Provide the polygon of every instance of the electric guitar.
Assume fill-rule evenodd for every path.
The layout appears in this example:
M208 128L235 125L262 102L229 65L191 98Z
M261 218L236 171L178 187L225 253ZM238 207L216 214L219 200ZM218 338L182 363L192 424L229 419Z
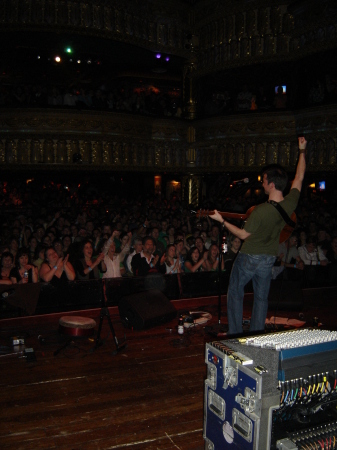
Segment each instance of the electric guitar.
M253 210L254 210L255 206L253 206L248 209L246 213L223 212L218 211L223 218L235 220L245 220L249 217ZM279 243L285 242L291 235L294 229L295 228L289 225L287 223L282 230L280 236ZM190 211L195 213L198 218L206 217L214 214L214 210L200 210L196 211ZM296 225L297 220L295 212L293 212L290 218Z

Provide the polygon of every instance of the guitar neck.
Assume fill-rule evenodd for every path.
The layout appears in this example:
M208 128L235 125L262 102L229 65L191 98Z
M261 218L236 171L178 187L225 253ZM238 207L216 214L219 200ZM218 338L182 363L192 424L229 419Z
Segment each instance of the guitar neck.
M247 213L240 213L224 212L218 211L218 212L223 218L235 220L243 220L247 219L248 216ZM214 211L207 211L207 215L213 215L214 213Z

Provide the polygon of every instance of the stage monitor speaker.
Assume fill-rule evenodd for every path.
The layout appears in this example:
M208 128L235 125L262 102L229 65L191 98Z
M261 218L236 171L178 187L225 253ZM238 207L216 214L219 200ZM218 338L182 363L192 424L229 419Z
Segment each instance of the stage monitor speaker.
M138 330L149 328L169 321L176 317L176 311L174 307L164 294L158 290L154 289L125 296L120 299L118 307L121 320L126 327Z

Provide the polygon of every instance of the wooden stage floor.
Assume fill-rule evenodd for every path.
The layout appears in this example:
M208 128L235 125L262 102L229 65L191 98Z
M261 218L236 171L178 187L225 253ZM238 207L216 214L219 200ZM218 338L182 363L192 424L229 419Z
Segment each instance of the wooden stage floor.
M0 449L120 449L151 450L160 449L201 450L205 447L202 434L203 422L203 391L206 374L205 355L205 343L217 338L205 332L204 326L192 328L181 337L177 333L177 320L142 331L125 330L120 323L117 309L111 308L111 315L118 338L126 334L127 348L114 356L115 345L105 318L102 333L103 345L93 352L94 340L82 339L53 356L63 342L58 332L58 322L60 315L53 315L0 321L1 331L1 343L0 366L1 374ZM208 325L217 323L217 299L191 300L173 302L179 311L197 310L202 308L212 313L213 319ZM11 336L24 335L26 346L34 349L37 361L29 362L19 353L5 354ZM310 327L314 316L327 319L324 325L329 326L336 322L330 306L308 306L301 312ZM299 318L299 310L278 312L279 316ZM100 310L91 310L84 313L98 322ZM252 304L248 300L245 311L248 315ZM275 314L272 309L267 316ZM222 322L226 322L225 311Z

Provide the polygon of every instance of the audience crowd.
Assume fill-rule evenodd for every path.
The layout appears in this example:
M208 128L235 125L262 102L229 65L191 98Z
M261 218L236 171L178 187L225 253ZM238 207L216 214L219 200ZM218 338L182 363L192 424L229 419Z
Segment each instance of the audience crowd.
M254 112L277 111L288 110L336 103L337 99L337 81L335 76L328 73L318 78L307 79L307 83L297 86L293 84L275 86L270 84L250 85L244 84L236 89L228 89L224 91L219 91L208 94L202 103L204 106L204 115L207 116L226 114Z
M136 114L161 116L178 118L182 116L182 109L179 89L172 88L172 91L165 89L160 90L152 86L137 86L123 85L110 88L103 83L100 86L97 82L89 86L75 85L68 86L60 84L55 85L43 84L22 84L16 85L4 84L0 84L0 107L17 108L27 108L31 107L48 108L62 108L84 110L96 110L122 112L127 112Z
M161 86L157 87L149 84L121 80L112 85L96 78L95 83L74 81L67 84L61 82L53 84L43 83L35 84L30 83L8 84L4 82L0 83L0 107L17 108L37 107L44 108L62 108L84 110L94 110L111 111L154 116L159 117L171 117L180 118L184 117L181 92L181 86L177 83L170 86ZM220 89L216 90L207 85L203 88L204 93L203 97L198 99L198 116L208 116L246 112L293 109L301 108L337 102L337 81L334 73L322 73L320 77L314 77L308 78L307 82L298 86L292 82L287 85L276 86L267 81L263 84L261 79L258 84L253 82L233 85L224 90Z
M47 282L56 286L65 281L105 278L146 276L155 272L168 275L184 272L219 271L219 248L224 249L221 270L229 271L241 244L239 239L225 234L225 240L219 245L220 228L209 217L200 218L191 212L188 205L183 205L176 193L168 200L158 195L147 195L124 199L118 195L111 195L109 189L95 186L92 182L66 189L62 185L51 182L42 184L37 180L27 183L11 181L0 184L1 224L0 234L1 240L1 284ZM336 197L324 201L319 197L303 197L298 208L298 219L296 229L292 236L280 245L279 257L274 270L274 278L280 277L285 266L300 271L307 265L320 265L337 264L337 228ZM224 211L247 210L256 199L240 197L236 200L215 198L206 199L203 206Z

